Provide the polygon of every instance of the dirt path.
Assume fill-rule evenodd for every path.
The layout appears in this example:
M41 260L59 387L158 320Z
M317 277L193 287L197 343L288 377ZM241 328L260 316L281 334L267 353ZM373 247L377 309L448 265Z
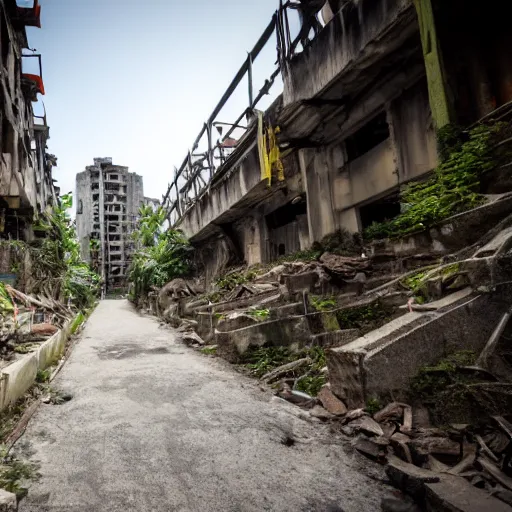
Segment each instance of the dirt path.
M181 511L255 511L377 511L385 488L359 471L365 462L348 447L332 438L324 425L313 424L298 417L299 410L286 403L269 402L269 397L260 391L255 382L240 375L221 361L199 354L175 341L175 335L152 319L139 316L125 301L103 301L92 315L77 346L53 386L75 396L65 405L43 405L31 421L24 437L18 443L18 449L28 450L41 464L42 480L31 485L28 496L20 504L20 512Z

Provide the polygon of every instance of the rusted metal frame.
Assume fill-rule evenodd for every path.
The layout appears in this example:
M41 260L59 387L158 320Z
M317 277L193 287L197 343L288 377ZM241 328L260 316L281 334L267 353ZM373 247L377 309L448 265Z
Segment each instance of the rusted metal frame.
M22 54L22 58L36 58L38 59L40 75L41 80L44 82L43 78L42 63L42 55L40 54L32 54L28 55L26 54Z
M253 96L253 64L251 54L248 54L248 73L247 71L248 79L248 88L249 102L249 106L251 106L253 102L254 97Z
M190 175L189 176L189 180L193 173L193 168L191 152L189 150L188 157L188 167ZM193 177L191 180L194 191L194 201L197 197L197 186L196 181Z
M214 150L212 138L212 122L209 122L206 128L207 132L208 144L207 161L209 169L209 180L210 182L215 171L215 167L213 155Z
M285 52L285 59L287 59L291 58L291 43L292 45L291 37L289 21L287 8L284 8L285 36L285 45L286 43Z
M209 133L208 138L209 145L208 156L209 157L210 179L211 180L215 171L213 155L214 148L211 138L211 128L216 118L243 78L248 71L250 61L252 66L252 64L268 41L276 28L277 13L274 13L273 17L265 30L249 54L248 57L235 76L222 97L193 143L192 152L196 150L202 137L205 133ZM174 182L177 192L177 197L176 202L178 215L181 217L180 193L177 186L177 180L182 174L187 165L189 157L188 154L175 174ZM167 192L164 197L166 201L169 197L172 185L170 185ZM239 123L247 111L236 121L235 125Z

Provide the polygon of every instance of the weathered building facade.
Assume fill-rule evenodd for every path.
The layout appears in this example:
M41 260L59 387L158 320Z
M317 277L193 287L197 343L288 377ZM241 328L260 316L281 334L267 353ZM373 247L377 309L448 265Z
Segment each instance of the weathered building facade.
M34 215L43 211L57 200L58 189L54 185L52 178L52 168L56 163L56 158L46 153L46 145L49 138L49 128L46 122L46 116L35 117L32 102L38 101L38 94L44 94L40 56L29 49L26 32L26 26L40 26L40 7L36 0L32 7L19 7L14 0L0 0L0 41L1 51L0 74L0 237L30 240L32 236L31 225ZM28 60L39 65L39 74L26 73L24 67Z
M264 114L258 116L250 95L247 127L227 159L215 168L215 145L210 138L206 157L198 157L197 140L164 199L172 223L181 228L199 250L207 279L229 264L244 261L250 265L302 250L341 228L354 232L399 214L401 210L399 191L403 185L428 176L438 163L436 130L452 122L467 126L512 100L511 76L512 59L506 50L509 32L501 21L494 24L495 15L481 15L459 2L440 2L436 0L351 0L338 3L337 9L323 8L324 25L311 41L303 41L300 51L288 32L286 6L277 11L267 31L275 30L277 35L279 71L283 80L283 93ZM266 41L264 34L251 54L247 66L240 68L251 76L252 59ZM181 189L177 184L180 177L188 180ZM203 187L205 168L211 173ZM217 109L208 122L214 126ZM484 32L486 44L480 44Z
M76 176L76 221L82 256L84 260L97 266L100 274L103 278L105 289L107 291L126 287L126 275L134 248L134 242L131 236L136 226L140 207L148 203L149 199L144 197L142 176L129 171L128 167L112 164L112 158L94 158L94 165L89 166Z

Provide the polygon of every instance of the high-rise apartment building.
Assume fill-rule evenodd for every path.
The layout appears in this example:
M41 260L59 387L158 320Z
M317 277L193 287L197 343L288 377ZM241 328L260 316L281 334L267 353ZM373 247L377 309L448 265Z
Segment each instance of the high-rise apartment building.
M144 197L142 176L128 170L125 166L114 165L111 158L94 158L94 165L89 166L76 176L76 222L82 257L88 262L95 266L102 277L104 292L119 290L127 287L126 277L134 247L132 233L136 226L140 207L145 204L153 204L154 201Z

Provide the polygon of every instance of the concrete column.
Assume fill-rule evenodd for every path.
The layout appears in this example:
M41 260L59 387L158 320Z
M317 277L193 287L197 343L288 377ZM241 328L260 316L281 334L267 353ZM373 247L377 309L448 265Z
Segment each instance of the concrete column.
M437 37L432 0L413 0L417 11L428 85L430 102L432 113L436 128L438 129L452 122L453 118L451 106L448 99L446 80L441 50Z

